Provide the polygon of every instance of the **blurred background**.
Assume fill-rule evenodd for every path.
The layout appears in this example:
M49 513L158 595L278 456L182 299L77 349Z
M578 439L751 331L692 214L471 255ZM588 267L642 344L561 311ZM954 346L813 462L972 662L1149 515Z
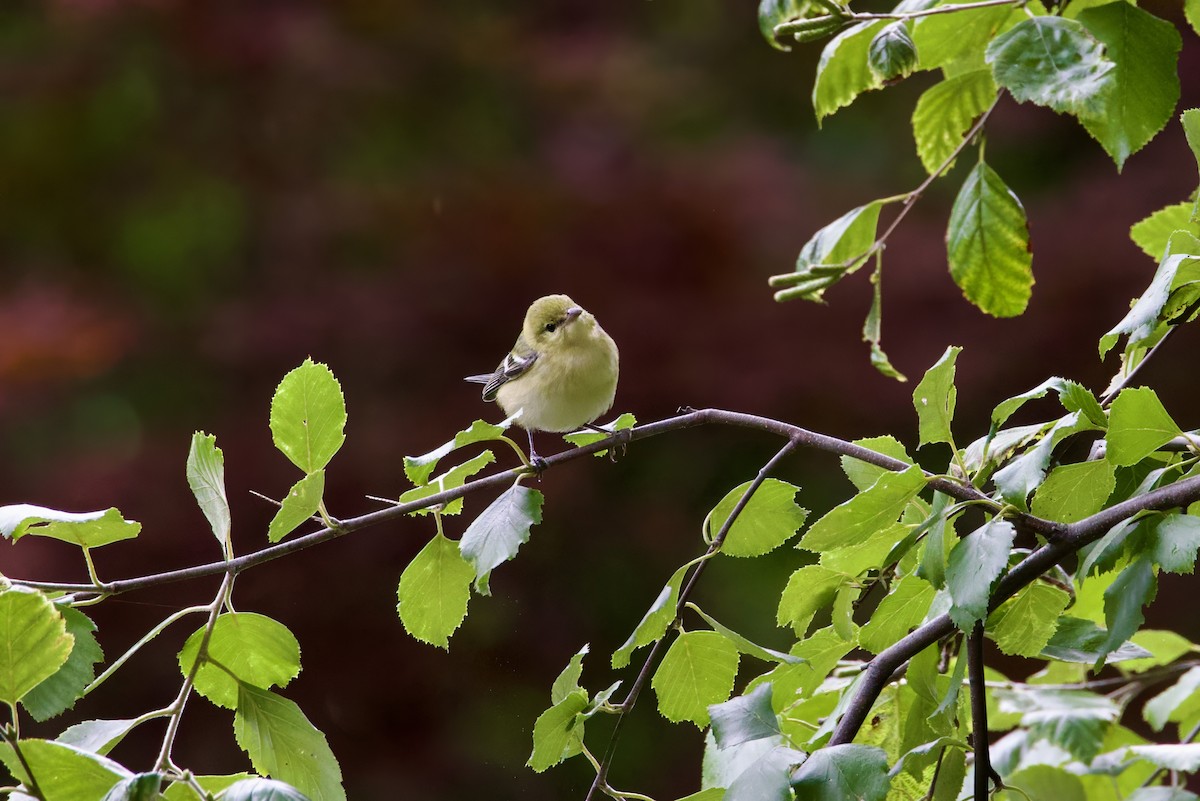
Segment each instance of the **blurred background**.
M538 295L565 291L594 313L621 346L622 378L615 409L653 421L689 404L765 414L848 439L888 432L915 441L911 386L884 379L869 366L859 331L871 297L865 271L829 292L827 306L774 303L765 278L788 269L813 231L859 203L914 188L922 178L907 119L930 73L861 100L816 128L809 98L818 46L780 54L760 40L753 3L539 0L525 2L6 0L0 11L0 504L27 502L76 511L116 506L145 526L140 538L95 552L101 577L113 579L213 560L220 553L185 484L184 462L193 430L213 432L224 451L237 550L262 548L272 508L249 491L280 497L300 475L271 445L267 403L281 376L309 355L334 369L349 403L348 441L329 468L328 508L339 517L378 508L363 496L403 492L402 456L427 452L476 418L500 419L460 377L491 369L511 343L526 305ZM394 613L400 571L434 532L428 519L385 525L253 570L237 583L236 606L276 617L299 635L305 671L284 693L299 703L339 756L350 799L582 798L591 772L581 759L538 776L525 767L534 718L549 704L549 685L574 652L591 642L583 683L595 691L619 678L607 665L675 567L699 553L702 517L731 487L749 478L780 443L753 433L699 429L636 443L620 461L580 460L544 476L545 516L516 561L500 567L445 653L408 638ZM914 383L950 344L959 344L957 433L963 444L984 433L990 406L1057 373L1101 390L1116 364L1097 361L1096 342L1146 286L1155 266L1127 238L1130 224L1196 187L1196 168L1175 120L1121 174L1071 119L1004 100L988 127L988 159L1021 198L1030 217L1036 284L1028 313L1015 320L988 319L964 300L945 272L944 223L965 167L935 186L888 244L884 285L884 349ZM627 726L611 781L665 799L698 789L701 733L663 724L648 693ZM791 550L754 563L719 564L704 577L698 600L720 621L776 647L788 646L771 601L803 556ZM68 718L127 717L167 703L179 686L175 653L198 619L175 625ZM121 597L93 609L110 660L174 609L210 599L216 583L199 581ZM226 712L194 698L184 718L175 761L202 774L248 770ZM1144 374L1185 428L1194 426L1196 332L1182 332ZM74 548L33 539L0 547L0 570L16 577L79 581L86 574ZM845 499L848 487L831 457L801 452L779 470L816 514ZM1200 41L1184 28L1181 108L1200 105ZM147 725L113 753L133 769L149 769L162 730ZM1164 596L1188 592L1165 584L1151 619L1167 624ZM1183 26L1177 2L1145 6ZM63 718L33 731L52 737Z

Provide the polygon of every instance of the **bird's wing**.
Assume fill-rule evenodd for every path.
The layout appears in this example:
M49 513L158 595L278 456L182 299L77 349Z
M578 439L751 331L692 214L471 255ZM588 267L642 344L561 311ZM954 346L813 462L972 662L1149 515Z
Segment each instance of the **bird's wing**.
M531 350L524 353L510 352L491 375L468 376L465 380L469 382L485 384L482 395L484 401L493 401L500 386L524 374L536 360L538 355L536 351Z

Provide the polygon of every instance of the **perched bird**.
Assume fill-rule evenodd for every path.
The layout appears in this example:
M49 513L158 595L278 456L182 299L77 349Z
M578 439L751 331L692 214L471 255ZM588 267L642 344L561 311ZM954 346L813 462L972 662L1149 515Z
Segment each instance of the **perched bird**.
M482 394L484 401L496 401L508 417L521 411L516 423L528 432L531 461L539 461L533 445L532 431L565 432L589 425L612 406L618 378L618 349L611 337L601 328L594 316L573 302L568 296L559 294L538 298L527 310L520 335L513 347L493 373L466 377L466 381L485 384Z

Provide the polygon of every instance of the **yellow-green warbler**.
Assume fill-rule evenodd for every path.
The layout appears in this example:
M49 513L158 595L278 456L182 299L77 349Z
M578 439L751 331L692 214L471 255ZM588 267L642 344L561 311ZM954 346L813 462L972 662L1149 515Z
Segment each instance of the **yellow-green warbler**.
M540 297L527 309L521 332L514 346L493 373L468 377L466 381L485 384L482 395L484 401L496 401L508 417L520 412L516 422L528 432L531 460L538 460L533 444L532 431L565 432L589 425L612 406L618 378L618 349L611 337L604 331L593 316L562 294Z

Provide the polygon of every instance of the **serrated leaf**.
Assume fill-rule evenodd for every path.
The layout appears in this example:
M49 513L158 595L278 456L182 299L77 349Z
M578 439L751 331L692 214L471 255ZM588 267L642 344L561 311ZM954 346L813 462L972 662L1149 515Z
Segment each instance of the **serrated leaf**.
M586 430L569 433L562 435L565 441L578 447L597 442L608 437L617 432L632 429L637 423L636 417L631 413L625 412L611 422L597 427L603 429L605 433L592 430ZM602 457L608 455L608 449L595 451L593 457Z
M1016 771L1005 779L1005 785L1017 788L1025 793L1027 798L1038 799L1054 799L1054 801L1087 801L1087 796L1080 778L1064 769L1046 764L1033 764ZM1012 791L1001 794L1005 801L1021 797L1017 792Z
M780 732L779 723L772 706L772 689L770 683L764 683L747 693L720 704L710 706L708 711L717 745L721 749L759 739L778 736Z
M781 595L777 613L777 621L780 626L791 625L798 636L803 636L816 612L832 604L838 589L852 579L849 575L818 565L809 565L797 569L791 576Z
M1175 514L1163 518L1155 528L1152 561L1166 572L1180 574L1189 574L1193 572L1198 549L1200 549L1200 517L1188 514Z
M101 801L158 801L161 797L159 791L164 777L156 772L138 774L124 779L117 783L103 796Z
M314 801L345 801L340 767L323 734L315 728L295 703L274 693L240 683L234 727L235 737L238 744L248 755L256 771L294 786Z
M1180 116L1180 121L1185 133L1186 139L1199 168L1200 166L1200 109L1192 108L1184 111ZM1185 0L1185 9L1187 18L1194 29L1200 30L1200 0ZM1198 195L1192 209L1191 222L1200 222L1200 195Z
M887 25L874 36L868 47L868 62L870 69L884 81L889 81L909 76L916 67L918 60L916 47L907 29L904 21L898 20Z
M920 467L915 465L901 472L889 472L881 476L873 486L836 507L813 524L801 539L798 547L814 552L821 552L851 545L868 537L874 532L895 522L908 504L925 486L925 477Z
M1011 6L968 8L958 12L927 15L914 20L912 34L918 50L921 69L926 70L944 68L949 76L952 72L958 74L983 67L982 53L986 45L1012 14Z
M551 704L558 704L571 693L580 689L579 680L582 673L582 661L589 651L589 647L586 643L570 660L568 664L554 681L551 690Z
M1081 121L1090 134L1104 147L1120 169L1128 157L1149 142L1168 122L1178 102L1180 89L1176 66L1182 40L1173 25L1131 4L1122 2L1086 9L1077 18L1104 47L1105 56L1115 64L1096 100L1096 113L1081 116Z
M1180 705L1200 691L1200 667L1193 667L1182 675L1169 687L1148 700L1144 705L1142 712L1144 718L1155 731L1162 731Z
M1122 390L1111 405L1109 428L1106 437L1107 444L1106 457L1112 463L1121 466L1134 465L1182 432L1162 405L1154 391L1147 387Z
M196 431L193 435L186 464L186 474L188 483L219 544L224 548L228 546L231 524L231 519L225 484L223 452L215 446L215 436Z
M948 78L925 91L918 100L912 116L912 126L918 155L927 172L932 176L961 144L965 135L977 119L995 100L997 90L989 70L978 69Z
M307 475L325 467L340 448L345 439L344 430L347 418L345 403L340 384L328 367L309 358L298 367L289 372L281 381L272 399L270 411L270 426L275 446Z
M1200 769L1200 743L1181 743L1177 744L1130 746L1129 752L1157 766L1168 770L1186 772L1190 773Z
M192 776L192 781L197 784L206 792L216 796L241 781L257 779L245 771L237 774L213 776ZM165 801L197 801L195 792L187 782L176 782L169 786L163 794ZM226 801L226 796L219 796L222 801Z
M1131 227L1129 236L1140 249L1157 262L1164 258L1166 249L1171 236L1176 230L1184 230L1196 237L1200 237L1200 222L1191 222L1193 203L1183 202L1167 206L1151 214Z
M951 345L933 366L928 369L914 390L913 403L919 420L919 445L941 442L949 443L953 441L950 428L954 413L957 393L954 383L956 358L963 348Z
M463 485L467 479L495 461L495 457L491 450L485 450L479 454L426 483L408 490L399 497L398 502L402 504L410 503ZM439 512L445 515L457 515L464 509L464 498L458 498L443 505ZM429 506L412 510L409 515L419 516L431 513L436 508Z
M24 739L19 742L25 765L20 762L10 747L0 748L0 758L15 778L23 783L29 783L26 768L35 776L44 801L100 801L114 784L134 774L112 760L60 743L37 739Z
M1061 465L1050 472L1035 494L1031 506L1031 511L1035 516L1063 523L1072 523L1088 517L1102 508L1115 487L1115 472L1112 464L1102 460L1096 460L1073 464Z
M1066 592L1047 584L1035 583L1024 588L995 611L989 619L987 629L1004 654L1037 658L1057 630L1059 617L1072 599Z
M868 49L873 38L884 25L882 21L857 23L839 33L823 48L817 67L812 97L818 123L841 107L849 106L861 93L882 87L882 80L870 69L867 59Z
M1074 433L1095 428L1077 412L1072 412L1057 421L1036 445L1012 460L993 475L993 480L1005 501L1016 506L1023 507L1027 498L1043 481L1055 446L1064 438Z
M1080 384L1076 382L1053 376L1031 390L1003 401L994 408L991 419L992 428L998 429L1020 408L1028 401L1044 397L1051 389L1057 393L1064 408L1070 412L1081 412L1093 423L1099 426L1107 426L1107 418L1101 406L1092 393Z
M533 733L533 750L527 762L528 766L540 773L578 752L583 724L581 714L588 704L588 695L583 689L575 689L540 715L535 723Z
M1022 725L1029 726L1031 737L1044 739L1066 750L1078 759L1088 762L1099 752L1105 732L1121 712L1112 700L1090 692L1079 690L1041 689L1034 685L1020 688L996 690L1000 711L1022 713Z
M803 752L782 746L776 746L749 764L736 778L731 781L723 796L721 801L788 801L793 797L789 786L792 768L806 758Z
M1120 666L1122 671L1128 673L1140 673L1153 668L1168 664L1188 653L1196 650L1196 646L1186 638L1175 632L1167 630L1142 629L1131 638L1132 643L1149 651L1153 655L1147 658L1124 661Z
M59 735L56 741L84 751L105 755L123 739L138 723L137 719L118 719L114 720L90 720L69 727Z
M256 777L238 781L228 787L220 797L222 801L311 801L297 789L288 784L275 780Z
M0 507L0 532L15 541L26 535L43 536L74 544L81 547L93 548L136 537L142 525L134 521L126 521L116 508L93 512L71 513L29 504L18 504Z
M737 649L723 636L714 632L695 631L681 634L671 646L654 674L651 684L657 695L659 712L671 722L689 721L702 728L709 723L708 706L726 701L732 689L739 659Z
M194 689L217 706L232 708L239 702L239 687L250 686L265 690L273 686L284 687L300 672L300 651L298 641L286 626L266 616L254 613L228 613L219 616L215 622L208 643L206 660L195 673ZM179 653L178 660L182 675L189 675L196 660L205 629L201 628L190 636Z
M1105 660L1105 665L1151 656L1150 652L1130 642L1123 643L1118 649L1109 653L1105 646L1109 633L1092 621L1071 616L1062 616L1059 621L1057 630L1041 653L1041 658L1081 664L1094 664L1100 659Z
M268 526L268 538L270 542L276 543L307 521L317 512L323 498L325 477L324 469L320 469L304 477L295 483L284 498L278 510Z
M494 568L515 556L520 546L528 540L530 527L541 522L542 493L516 483L502 493L471 523L461 538L460 549L462 555L476 570L476 590L483 595L489 595L489 576Z
M1100 95L1106 90L1115 64L1105 57L1103 45L1078 21L1052 16L1042 16L1024 20L991 41L985 52L985 60L992 68L996 83L1007 90L1020 102L1031 102L1077 116L1098 113Z
M797 794L797 801L844 801L849 798L858 801L882 801L887 795L890 783L887 753L878 747L855 744L845 744L823 748L812 753L793 775L791 783Z
M458 448L477 443L499 439L516 418L514 414L497 425L480 420L474 421L467 429L457 432L454 438L428 453L416 457L404 456L404 470L407 478L414 484L419 486L427 483L441 458Z
M957 541L954 528L954 515L946 513L951 501L950 496L935 491L929 517L921 526L929 525L916 574L938 589L943 589L945 582L946 553Z
M628 639L611 657L611 665L615 670L628 666L633 651L662 637L676 614L678 595L683 579L691 567L690 563L679 568L670 578Z
M877 654L903 637L923 621L935 594L934 588L927 582L910 574L896 584L889 595L882 600L868 621L859 631L859 644L868 651Z
M406 630L417 639L448 650L448 639L465 618L470 595L470 584L476 574L472 565L463 558L458 544L438 533L413 559L402 573L397 590L398 604L397 611Z
M953 205L947 231L947 250L951 275L968 300L986 313L999 317L1012 317L1023 313L1028 303L1034 281L1031 269L1032 260L1026 216L1020 201L991 167L981 160L967 176Z
M900 554L893 555L893 551L897 549L904 550L906 544L911 545L919 534L918 526L902 523L896 523L875 531L859 542L822 552L819 561L820 566L850 576L858 576L883 564L888 564L899 559Z
M841 466L848 479L860 491L868 489L884 474L892 471L864 461L843 455L839 458ZM909 464L913 462L902 443L890 435L855 440L852 444L871 450Z
M1135 633L1144 621L1142 607L1154 599L1157 589L1157 581L1152 563L1147 558L1139 558L1123 569L1104 593L1105 617L1108 635L1103 648L1113 651ZM1099 671L1099 660L1095 669Z
M804 661L800 663L781 665L751 681L746 689L752 689L764 681L769 681L773 688L773 706L778 711L788 708L797 698L810 697L828 676L842 658L857 645L853 642L844 640L833 631L831 626L817 631L791 648L790 653Z
M757 658L767 662L786 663L800 663L801 659L792 655L758 645L722 624L690 601L686 606L695 612L709 624L714 630L727 638L738 649L739 653Z
M790 539L803 524L808 512L796 504L794 499L799 487L777 479L768 478L759 486L732 525L719 552L729 556L752 557L768 553ZM708 536L713 537L722 529L735 507L752 483L745 482L729 492L710 513Z
M1016 531L1010 522L998 519L994 519L964 537L949 553L946 575L947 588L953 600L949 615L960 629L966 631L977 621L986 617L992 586L1006 568Z
M65 620L59 610L40 592L11 587L0 593L0 701L12 706L29 692L56 673L67 661L75 639L67 632Z
M79 610L71 607L57 607L65 622L67 632L74 640L70 655L61 668L26 694L21 703L36 721L44 721L72 708L75 702L95 677L94 665L103 659L103 653L94 635L96 624Z
M1172 254L1162 259L1149 285L1122 320L1099 340L1099 353L1102 359L1122 335L1128 335L1127 350L1145 342L1153 336L1160 317L1169 299L1178 272L1185 266L1196 263L1196 259L1185 254Z

